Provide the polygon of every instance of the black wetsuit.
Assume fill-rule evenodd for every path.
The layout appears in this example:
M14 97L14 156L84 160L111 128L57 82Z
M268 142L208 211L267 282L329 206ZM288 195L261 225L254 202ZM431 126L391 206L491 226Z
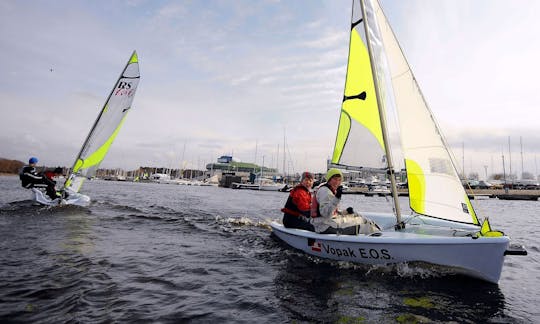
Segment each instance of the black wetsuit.
M38 173L34 166L27 165L22 168L19 175L21 181L21 185L25 188L29 189L41 184L46 186L46 191L48 196L52 199L58 198L56 193L55 182L54 182L43 175Z

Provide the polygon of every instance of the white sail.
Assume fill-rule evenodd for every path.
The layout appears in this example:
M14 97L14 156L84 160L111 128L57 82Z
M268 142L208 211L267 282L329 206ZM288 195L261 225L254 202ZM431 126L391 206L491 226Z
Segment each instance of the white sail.
M368 27L375 40L372 45L376 53L386 53L390 72L396 108L399 120L402 149L405 160L409 189L410 207L417 213L433 217L467 223L478 224L475 213L460 180L441 132L425 100L395 36L377 0L365 0L365 9L369 20ZM375 60L376 67L381 70L386 69L386 62Z
M134 51L125 67L120 75L95 122L76 159L71 172L64 186L65 189L71 192L78 192L84 180L93 176L104 158L120 129L131 106L140 79L138 59L136 52Z

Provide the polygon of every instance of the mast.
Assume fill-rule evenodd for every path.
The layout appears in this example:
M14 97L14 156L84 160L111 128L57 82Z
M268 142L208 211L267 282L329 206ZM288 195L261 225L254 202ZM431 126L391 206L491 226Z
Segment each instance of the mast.
M509 176L512 182L511 181L513 187L512 170L511 149L510 140L510 136L508 136L508 142L509 158Z
M276 162L276 171L279 175L279 157L280 147L279 142L277 146Z
M535 179L538 180L538 166L537 161L537 157L535 154Z
M397 223L395 227L397 229L403 229L405 226L401 219L401 213L399 203L396 183L395 179L390 146L386 122L385 112L381 104L382 102L378 87L379 83L377 79L377 74L373 65L374 61L372 50L372 47L367 26L367 17L364 2L364 0L360 1L362 13L364 21L364 28L369 55L371 64L370 63L375 86L375 91L380 119L383 141L385 145L385 150L388 172L387 172L390 178L391 188L394 204L395 212Z
M254 173L256 173L256 169L257 165L256 166L257 157L258 141L257 139L256 142L255 152L254 163Z
M182 154L181 163L181 177L183 180L184 176L184 161L185 155L186 143L186 139L184 142Z
M283 167L284 179L286 176L286 131L284 127L284 137L283 154Z
M462 142L462 177L465 181L467 178L467 177L465 173L465 159L464 146L464 142Z
M504 188L506 188L506 177L505 164L504 151L504 147L502 150L502 160L503 174L504 184Z
M521 161L521 179L523 179L524 170L523 155L523 149L522 138L520 135L520 145Z

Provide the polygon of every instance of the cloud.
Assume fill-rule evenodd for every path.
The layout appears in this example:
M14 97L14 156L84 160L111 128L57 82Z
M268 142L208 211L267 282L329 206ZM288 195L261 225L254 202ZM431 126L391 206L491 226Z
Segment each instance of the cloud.
M8 158L27 159L28 154L38 155L52 165L70 165L120 71L132 50L137 49L141 64L141 80L133 108L102 166L132 168L142 165L168 165L216 159L220 154L231 153L245 161L253 161L258 141L258 162L277 161L277 146L283 152L284 131L296 171L307 169L323 171L334 142L343 90L348 51L350 2L325 1L315 4L309 1L232 1L190 2L132 0L119 2L10 2L0 2L0 108L3 117L0 121L0 152ZM497 155L508 136L515 140L522 135L529 162L540 151L536 134L538 98L536 80L540 67L536 62L540 49L535 34L539 26L534 15L540 4L530 0L508 12L505 1L466 1L456 7L453 1L418 1L403 2L386 1L382 3L425 95L455 153L465 141L465 156L475 156L480 169L490 155Z

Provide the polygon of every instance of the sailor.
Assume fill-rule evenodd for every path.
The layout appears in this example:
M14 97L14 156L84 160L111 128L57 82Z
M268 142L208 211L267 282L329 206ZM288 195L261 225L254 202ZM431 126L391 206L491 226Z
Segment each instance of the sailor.
M59 197L56 192L55 186L55 182L50 179L44 175L37 172L36 167L38 160L36 157L31 157L27 165L22 168L19 174L20 180L23 187L28 189L36 187L41 187L45 186L47 194L51 199L55 199Z
M59 167L58 167L53 170L48 170L44 172L44 176L56 184L56 182L54 179L54 177L58 176L63 174L63 169Z
M365 218L354 212L353 208L349 207L345 212L338 209L343 191L342 183L343 175L339 169L331 168L326 175L326 182L320 185L315 191L314 198L312 204L312 222L317 233L326 234L343 234L347 235L368 234L380 231L377 225L369 219Z
M295 228L314 231L314 227L309 221L311 209L311 199L312 201L311 189L314 181L314 177L312 173L306 171L301 174L301 182L291 190L284 208L280 209L284 213L283 222L284 226L288 228Z

